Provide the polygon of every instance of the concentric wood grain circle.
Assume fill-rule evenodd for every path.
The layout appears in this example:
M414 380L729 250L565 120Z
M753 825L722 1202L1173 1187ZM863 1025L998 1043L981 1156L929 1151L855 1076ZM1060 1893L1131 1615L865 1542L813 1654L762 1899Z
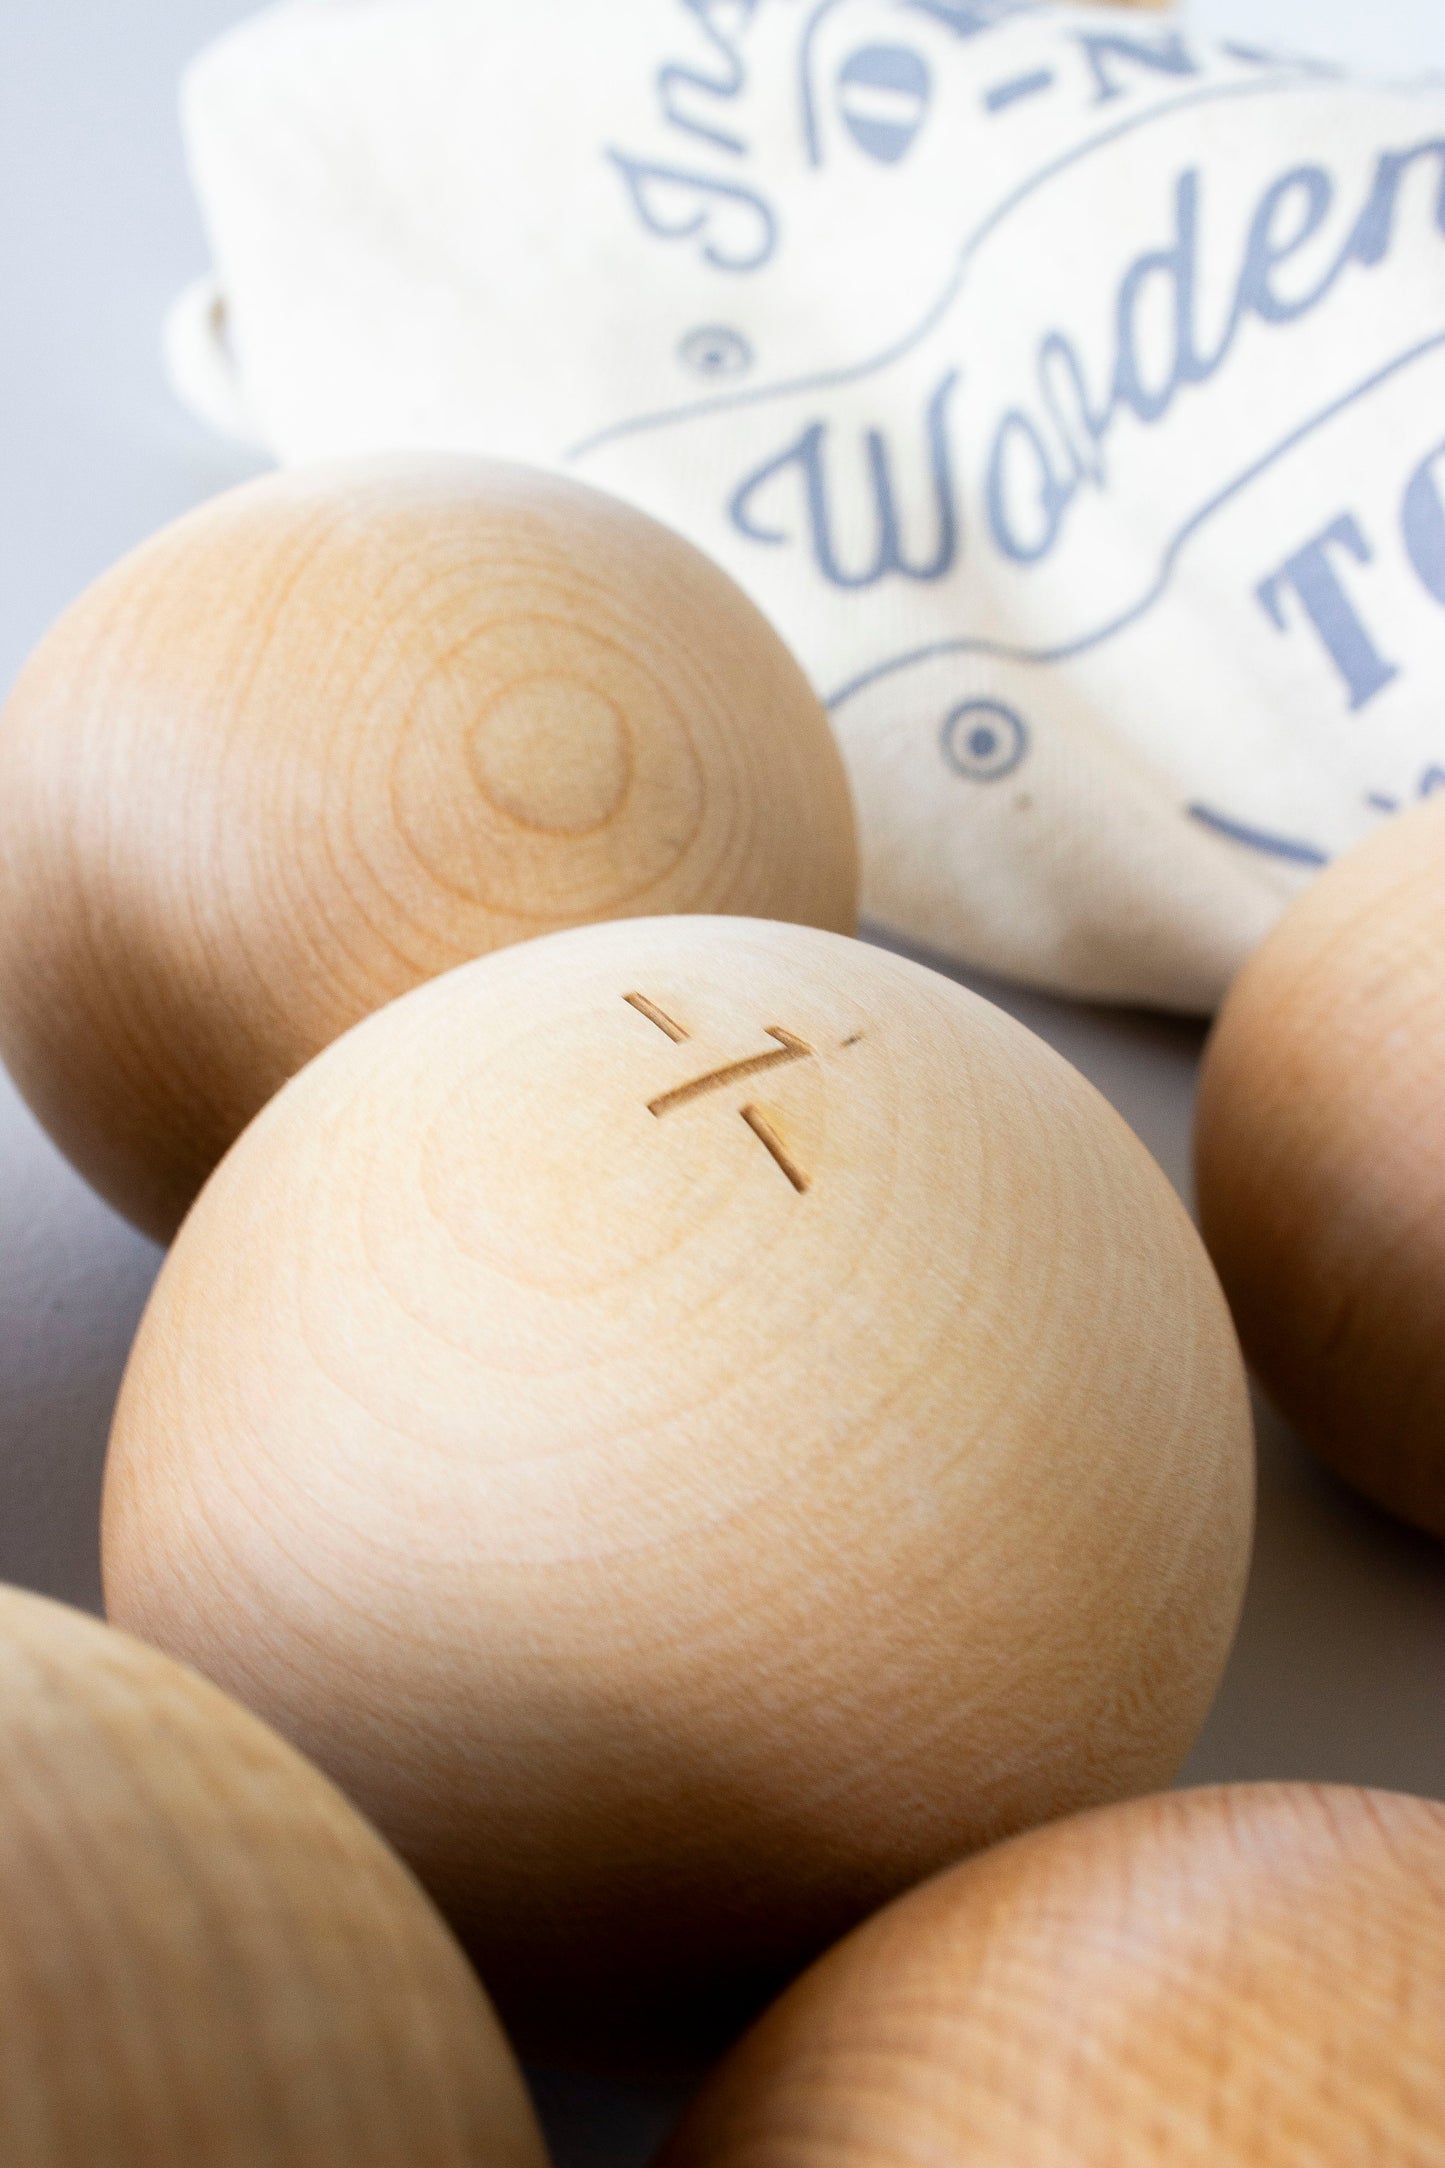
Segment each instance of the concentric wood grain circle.
M324 1045L377 1006L466 959L562 926L624 916L720 910L853 931L858 876L851 799L825 715L784 646L734 584L691 547L642 515L578 484L476 459L397 457L274 475L213 500L130 555L64 615L29 663L0 721L0 1054L63 1149L110 1200L152 1233L168 1237L223 1150L278 1087Z

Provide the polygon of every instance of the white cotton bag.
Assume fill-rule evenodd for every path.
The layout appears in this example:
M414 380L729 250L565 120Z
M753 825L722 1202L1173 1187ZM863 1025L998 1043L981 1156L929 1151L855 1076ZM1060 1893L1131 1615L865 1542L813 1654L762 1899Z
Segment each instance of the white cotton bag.
M1301 884L1385 816L1445 782L1445 86L1370 87L1298 58L1196 40L1174 16L1021 0L287 0L227 36L191 69L184 95L189 145L218 270L172 321L173 373L197 410L294 460L406 447L469 449L539 463L620 494L680 530L733 573L790 641L828 704L855 782L871 920L962 961L1074 993L1204 1012Z

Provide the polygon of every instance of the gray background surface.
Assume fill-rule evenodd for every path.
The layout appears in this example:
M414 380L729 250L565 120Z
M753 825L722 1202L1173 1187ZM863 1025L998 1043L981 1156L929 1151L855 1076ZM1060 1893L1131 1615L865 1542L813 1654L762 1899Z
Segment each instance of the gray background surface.
M160 371L157 334L166 304L207 262L175 127L175 83L185 59L250 8L246 0L155 0L120 8L95 0L0 0L0 688L7 686L40 632L92 577L159 525L255 469L253 461L212 441L173 404ZM1305 1777L1365 1782L1445 1797L1445 1552L1374 1515L1316 1468L1273 1417L1261 1409L1260 1526L1256 1561L1239 1646L1185 1780ZM127 1347L160 1258L85 1190L42 1137L0 1071L0 1577L98 1608L97 1493L105 1433ZM1189 1128L1200 1033L1188 1025L1085 1009L971 980L1055 1044L1116 1103L1187 1194ZM1383 72L1445 68L1445 6L1425 0L1198 0L1186 13L1195 26L1291 44ZM540 2088L560 2168L643 2161L672 2108L665 2098L551 2079Z

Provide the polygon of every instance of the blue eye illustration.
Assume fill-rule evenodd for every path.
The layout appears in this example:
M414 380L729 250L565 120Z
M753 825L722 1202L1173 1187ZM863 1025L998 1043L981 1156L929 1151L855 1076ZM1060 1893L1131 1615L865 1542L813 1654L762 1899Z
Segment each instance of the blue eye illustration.
M896 45L869 45L855 52L841 68L837 81L838 108L843 122L859 147L870 157L885 164L898 164L910 151L926 117L932 99L932 80L926 61L913 49Z
M687 334L680 343L677 356L686 368L705 378L720 379L736 378L747 373L755 359L750 343L742 333L726 325L704 325Z
M1012 709L991 700L971 700L955 708L945 720L941 735L942 752L950 767L969 781L990 782L1001 780L1019 767L1029 751L1028 731L1022 720Z

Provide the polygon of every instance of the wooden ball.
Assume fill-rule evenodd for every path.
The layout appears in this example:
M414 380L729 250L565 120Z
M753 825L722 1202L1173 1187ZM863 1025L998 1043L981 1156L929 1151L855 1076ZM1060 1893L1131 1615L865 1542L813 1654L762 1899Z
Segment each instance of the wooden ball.
M394 458L287 472L232 491L183 519L123 561L64 616L31 660L0 723L0 1054L57 1142L107 1199L152 1234L167 1239L225 1148L288 1076L365 1014L458 962L558 927L623 916L718 910L854 930L858 874L851 798L824 712L778 637L730 580L693 548L640 514L576 483L466 458Z
M1202 1225L1234 1310L1247 1355L1280 1408L1333 1467L1376 1502L1438 1536L1445 1536L1445 800L1437 799L1384 827L1307 890L1245 967L1225 1004L1207 1051L1199 1105L1196 1159Z
M1277 1785L1166 1795L1104 1810L1019 1839L938 1878L871 1921L795 1986L716 2073L664 2153L659 2168L973 2168L1433 2168L1445 2155L1445 1807L1384 1793Z
M11 1589L0 1593L0 2158L15 2168L389 2168L543 2168L544 2154L519 2071L464 1957L407 1872L329 1784L267 1729L191 1673L82 1615Z
M1253 1466L1242 1364L1203 1248L1162 1174L1114 1112L1049 1048L958 985L890 954L811 929L700 917L593 927L500 953L411 994L324 1054L264 1112L206 1188L164 1270L124 1384L106 1480L103 1557L112 1615L213 1675L312 1752L393 1839L460 1928L508 2022L537 2047L623 2055L734 2020L873 1906L967 1849L1068 1808L1152 1786L1174 1772L1210 1703L1237 1618L1249 1545Z

